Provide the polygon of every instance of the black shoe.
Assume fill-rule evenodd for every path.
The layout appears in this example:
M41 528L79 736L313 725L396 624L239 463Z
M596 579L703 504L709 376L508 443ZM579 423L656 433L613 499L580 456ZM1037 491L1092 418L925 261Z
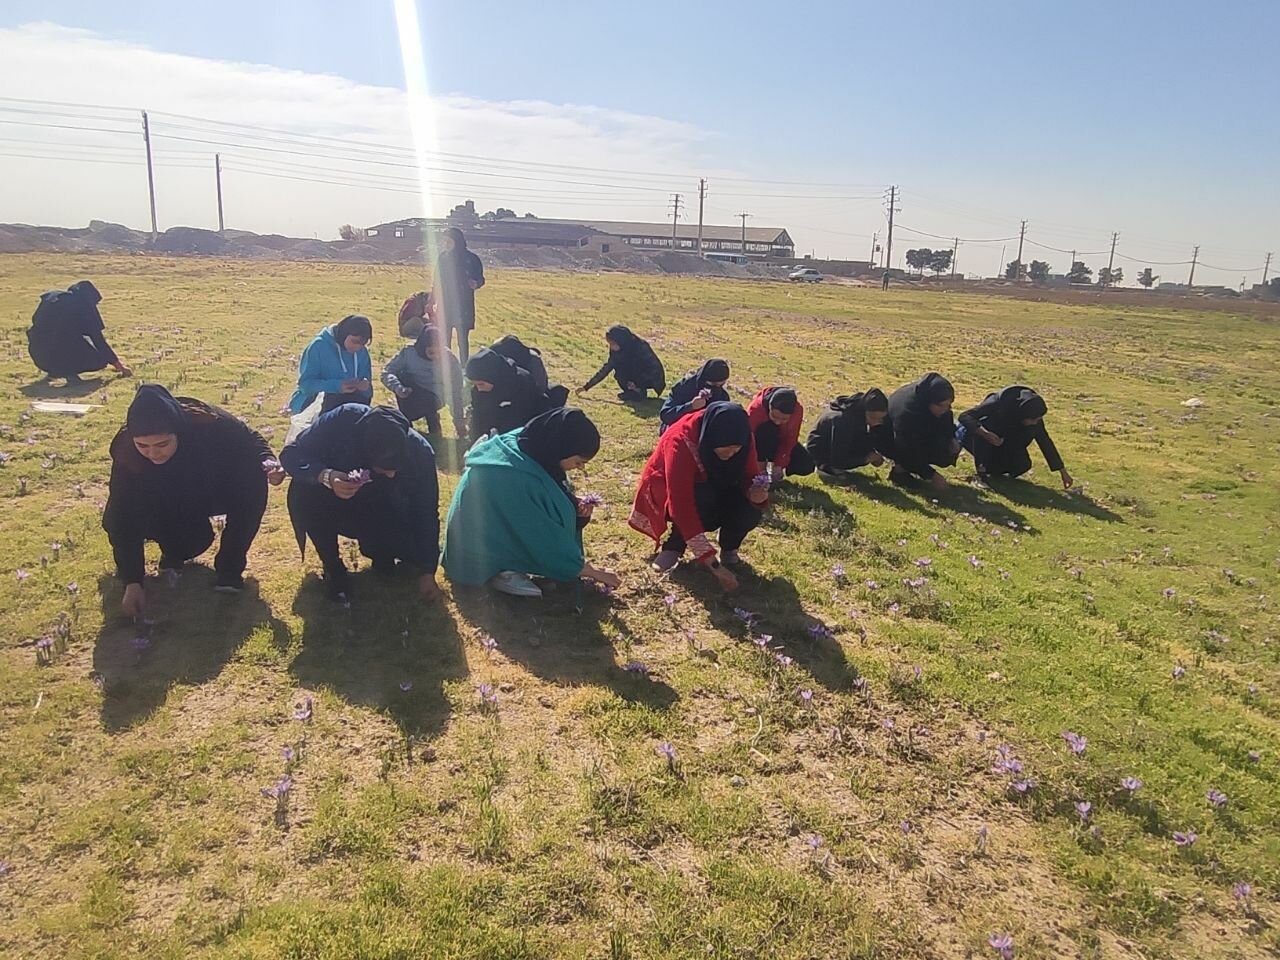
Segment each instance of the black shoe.
M350 576L344 564L334 568L325 570L323 582L327 596L331 599L344 605L350 605Z
M218 574L214 588L215 592L227 594L238 594L242 592L244 588L244 580L242 575Z
M623 391L617 394L618 399L625 402L639 401L645 399L647 393L639 391Z
M919 486L919 481L911 474L906 469L895 466L890 471L889 478L892 483L898 486L909 488L913 488Z
M82 378L77 374L72 373L64 378L67 386L77 385L83 383Z

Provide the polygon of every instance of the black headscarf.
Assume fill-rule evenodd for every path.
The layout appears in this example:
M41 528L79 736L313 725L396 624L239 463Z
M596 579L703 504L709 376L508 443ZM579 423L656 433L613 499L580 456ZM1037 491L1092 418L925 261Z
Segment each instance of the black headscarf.
M1028 388L1023 388L1017 396L1017 415L1020 420L1043 418L1047 412L1047 404L1035 390Z
M488 382L498 388L509 387L516 376L516 367L513 361L488 348L480 348L468 361L465 368L465 374L468 380Z
M454 239L456 251L464 252L468 250L467 242L464 234L462 230L456 227L449 227L444 232L444 236Z
M346 338L350 336L359 336L368 341L372 341L372 326L370 320L364 315L352 314L345 317L332 327L332 334L340 346L344 346Z
M126 428L132 437L181 433L187 425L187 418L181 406L167 389L157 384L144 384L139 387L126 415Z
M708 405L703 412L699 440L699 455L710 484L714 487L724 489L740 486L743 482L751 436L750 422L747 413L740 405L731 402L717 401ZM715 448L734 445L741 446L740 451L728 460L723 460L715 453Z
M923 397L926 403L933 404L954 400L955 394L953 386L945 377L935 372L931 372L920 380L917 389L917 395Z
M607 329L605 335L606 339L617 344L622 351L628 350L638 339L636 335L627 327L623 325L614 325Z
M73 284L68 288L69 292L93 305L100 303L102 299L101 295L94 284L88 280L82 280Z
M425 325L414 342L414 348L418 355L425 359L427 358L427 348L434 343L438 343L439 331L434 325Z
M370 408L355 424L354 429L358 447L368 467L384 470L401 470L406 460L408 432L411 428L408 420L399 412L383 405Z
M532 419L519 433L517 441L521 450L541 466L564 491L568 493L566 473L560 466L562 460L575 456L590 459L598 453L601 442L600 434L589 418L580 410L562 407L544 413Z
M795 389L787 387L775 387L766 391L765 396L766 408L771 411L776 410L789 416L795 412L798 404L798 399Z
M728 381L730 374L730 368L728 362L719 358L713 358L705 362L698 370L696 376L696 384L699 389L703 388L714 382Z
M511 360L519 367L530 370L533 354L541 355L536 349L525 344L515 335L507 334L490 347L492 351Z

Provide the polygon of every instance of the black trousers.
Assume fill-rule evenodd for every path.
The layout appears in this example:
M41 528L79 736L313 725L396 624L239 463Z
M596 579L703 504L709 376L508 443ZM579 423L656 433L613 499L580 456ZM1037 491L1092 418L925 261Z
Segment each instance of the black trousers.
M958 435L964 448L972 454L979 473L991 475L1015 477L1021 476L1033 469L1028 447L1022 447L1007 440L1001 446L994 446L973 433L962 430Z
M955 465L959 452L952 449L952 442L946 438L937 439L922 447L905 448L890 433L881 435L876 441L877 447L883 456L893 461L895 467L921 477L926 476L927 466L942 467L950 467Z
M391 562L408 555L406 536L394 505L389 483L376 479L365 485L352 499L343 500L321 485L291 481L287 497L288 510L295 529L300 530L309 538L324 568L326 576L337 580L345 576L346 569L338 550L338 536L358 540L360 554L377 563Z
M759 525L763 515L761 510L750 502L742 491L736 488L718 489L706 483L699 483L694 486L694 498L699 516L707 532L719 530L719 545L722 551L733 551L739 548L749 532ZM687 541L673 522L671 530L661 549L683 554Z
M100 370L110 365L114 360L108 353L100 349L84 337L72 335L56 341L44 334L33 335L33 330L29 335L29 352L35 365L50 377L67 377Z
M449 325L446 330L445 341L445 349L452 349L453 334L456 330L458 346L458 355L461 362L464 366L469 358L469 336L472 328L466 327Z
M621 393L633 393L636 399L643 399L647 397L647 392L651 389L657 394L661 394L661 389L655 384L643 379L639 380L633 379L630 374L615 370L613 375ZM635 383L634 391L629 388L628 383Z
M439 436L442 432L440 413L441 403L439 399L434 393L418 388L414 388L408 397L397 397L396 402L401 413L412 423L419 419L426 419L429 434Z
M259 529L267 505L267 484L265 476L261 475L237 484L235 493L221 495L207 506L207 512L181 516L152 515L143 531L144 539L158 542L162 556L162 567L176 568L206 552L212 544L215 536L209 517L225 515L226 519L214 565L219 578L234 578L242 575L247 565L247 553Z
M757 458L761 464L774 461L778 455L779 436L776 424L764 423L755 433ZM815 471L815 463L813 457L802 444L796 443L791 452L791 459L785 470L786 476L807 476Z

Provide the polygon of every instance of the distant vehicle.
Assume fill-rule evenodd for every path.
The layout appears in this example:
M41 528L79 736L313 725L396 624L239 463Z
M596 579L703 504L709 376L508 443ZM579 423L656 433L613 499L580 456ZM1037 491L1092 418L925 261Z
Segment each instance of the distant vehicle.
M788 280L792 282L806 282L815 283L823 281L823 276L816 269L810 268L800 268L791 272L788 276Z
M743 254L730 252L707 252L702 255L705 259L742 265L746 265L750 262L750 258Z

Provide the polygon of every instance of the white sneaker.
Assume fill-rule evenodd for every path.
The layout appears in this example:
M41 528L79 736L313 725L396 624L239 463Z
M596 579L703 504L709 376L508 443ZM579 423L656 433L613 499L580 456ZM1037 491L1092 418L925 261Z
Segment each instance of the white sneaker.
M542 591L530 578L527 574L511 571L503 571L492 578L490 584L495 590L512 596L525 597L539 597L543 595Z

